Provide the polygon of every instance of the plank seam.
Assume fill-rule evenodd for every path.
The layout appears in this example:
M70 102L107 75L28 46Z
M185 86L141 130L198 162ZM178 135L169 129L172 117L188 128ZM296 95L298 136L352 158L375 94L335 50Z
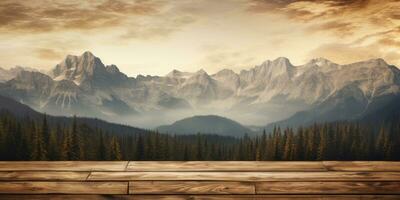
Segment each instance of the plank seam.
M127 161L127 162L123 171L127 171L130 161Z
M88 181L89 178L92 172L90 170L85 180L83 181Z
M257 187L257 183L256 182L252 182L254 189L254 194L257 195L258 194Z
M127 190L127 194L130 194L130 184L131 184L129 180L128 182L127 186L128 184Z

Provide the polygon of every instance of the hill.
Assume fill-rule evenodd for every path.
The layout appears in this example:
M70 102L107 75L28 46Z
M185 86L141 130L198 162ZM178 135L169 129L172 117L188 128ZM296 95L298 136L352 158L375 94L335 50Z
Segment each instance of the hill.
M162 133L181 134L195 134L199 133L210 134L216 134L226 136L232 136L237 137L253 133L250 129L245 127L237 122L227 118L214 115L205 115L201 116L195 116L183 119L176 122L170 125L161 126L156 129Z

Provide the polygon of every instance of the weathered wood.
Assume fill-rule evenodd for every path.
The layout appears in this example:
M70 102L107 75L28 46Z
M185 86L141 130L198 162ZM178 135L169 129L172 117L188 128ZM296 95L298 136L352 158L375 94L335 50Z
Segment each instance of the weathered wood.
M124 171L129 161L68 161L16 161L12 162L4 161L0 161L0 171Z
M400 162L375 161L324 161L323 164L328 170L335 171L360 171L358 172L365 171L383 171L387 172L394 171L399 172L400 170Z
M53 193L60 194L128 194L128 182L27 182L23 182L0 182L0 194L55 194Z
M255 187L253 183L237 182L220 182L198 181L137 181L133 182L130 182L129 187L130 194L255 194Z
M68 195L50 194L48 195L0 195L0 199L5 200L17 200L21 199L38 200L49 200L47 199L58 200L68 199L71 200L79 200L83 199L88 200L112 200L116 199L121 200L138 200L136 199L145 200L155 200L153 199L162 200L228 200L232 199L239 200L253 200L272 199L276 200L307 199L315 200L336 199L360 199L373 199L378 200L383 199L392 200L396 200L400 199L400 195L153 195L155 194L149 195Z
M360 200L371 199L379 200L384 199L396 200L400 199L400 195L134 195L132 199L139 199L144 200L148 199L175 200L228 200L232 199L239 200L262 200L266 199L281 200L305 199L310 200L330 200L347 199L351 200L358 199Z
M0 162L0 195L0 199L61 199L65 198L74 199L213 199L351 199L400 199L400 162L338 162L334 161L314 162L241 162L237 161L227 162L192 162L126 162L98 162L82 161L74 162L69 161L65 162Z
M205 161L189 161L183 162L167 161L130 161L127 168L127 171L173 171L222 171L261 171L259 172L268 171L302 171L306 172L311 171L326 171L325 167L322 164L322 162L296 162L274 161Z
M35 194L25 195L19 195L14 194L10 195L0 195L0 199L3 200L20 200L18 199L25 200L55 200L66 200L64 199L72 200L112 200L116 199L121 200L127 199L126 200L136 199L135 200L138 198L131 196L133 195L104 195L96 194L90 195L72 194L49 194L39 195Z
M256 185L256 193L259 194L400 194L400 182L257 182Z
M396 181L400 180L400 172L93 172L89 175L88 180L99 180L103 181L107 180L120 181L153 181L158 180L171 181L175 180L184 181L263 181L319 181Z
M23 180L28 181L53 180L51 181L85 181L89 174L89 172L77 172L59 171L61 172L55 171L18 171L12 172L0 171L0 180L3 181Z

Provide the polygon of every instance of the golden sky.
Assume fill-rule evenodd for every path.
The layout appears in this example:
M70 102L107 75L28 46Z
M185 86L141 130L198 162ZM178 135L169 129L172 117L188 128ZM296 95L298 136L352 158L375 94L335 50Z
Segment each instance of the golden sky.
M202 68L211 73L224 68L238 70L249 68L266 60L282 56L287 57L295 64L303 64L314 57L324 57L341 64L362 60L381 57L390 63L400 66L400 0L394 0L251 0L108 0L37 0L33 1L17 0L0 0L0 67L7 68L19 65L47 70L59 62L68 54L79 55L88 50L102 59L105 64L116 64L123 72L133 76L139 74L163 75L174 69L186 71L196 71Z

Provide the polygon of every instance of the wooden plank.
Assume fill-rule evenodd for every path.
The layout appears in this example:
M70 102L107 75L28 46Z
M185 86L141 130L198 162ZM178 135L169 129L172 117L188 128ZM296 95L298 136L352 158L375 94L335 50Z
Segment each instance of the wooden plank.
M20 171L12 172L0 171L0 180L3 181L23 180L30 181L44 180L61 181L85 181L89 174L89 172L67 172L45 171Z
M130 194L255 194L255 187L253 183L237 182L224 182L216 181L212 182L206 181L137 181L133 182L130 182L129 187Z
M88 180L105 181L103 180L124 181L153 181L157 180L170 181L249 181L322 181L400 181L400 172L93 172L89 175Z
M5 200L17 200L21 199L38 200L46 200L50 199L54 200L64 199L75 200L79 200L83 199L88 200L112 200L116 199L121 200L134 200L138 199L143 200L152 200L156 199L163 200L227 200L233 199L238 200L253 200L272 199L276 200L299 199L307 199L316 200L333 199L337 200L338 199L371 199L378 200L376 199L396 200L400 199L400 195L152 195L86 195L70 195L50 194L48 195L0 195L0 199Z
M124 171L129 161L16 161L10 162L4 161L0 161L0 171Z
M272 161L189 161L185 162L165 161L130 161L127 168L127 171L179 171L179 172L184 171L301 171L305 172L312 171L326 171L325 167L322 164L322 162L294 162Z
M400 182L257 182L256 185L256 193L259 194L400 194Z
M347 199L352 200L356 199L360 200L371 199L378 200L376 199L396 200L400 199L400 195L133 195L133 199L150 200L156 199L165 200L228 200L232 199L239 200L262 200L266 199L281 200L303 199L312 200L326 200L331 199L329 200Z
M17 195L13 194L15 195L0 195L0 199L3 200L20 200L18 199L24 200L28 199L29 200L62 200L66 199L71 200L111 200L116 199L120 200L127 199L125 200L132 199L137 199L130 195L101 195L97 194L91 195L71 194L73 195L67 194L50 194L38 195L34 194L28 195Z
M328 170L335 171L389 171L387 172L394 171L399 172L400 170L400 162L375 161L324 161L323 164Z
M60 194L127 194L128 190L128 182L24 182L20 182L0 182L0 194L55 194L53 193Z

